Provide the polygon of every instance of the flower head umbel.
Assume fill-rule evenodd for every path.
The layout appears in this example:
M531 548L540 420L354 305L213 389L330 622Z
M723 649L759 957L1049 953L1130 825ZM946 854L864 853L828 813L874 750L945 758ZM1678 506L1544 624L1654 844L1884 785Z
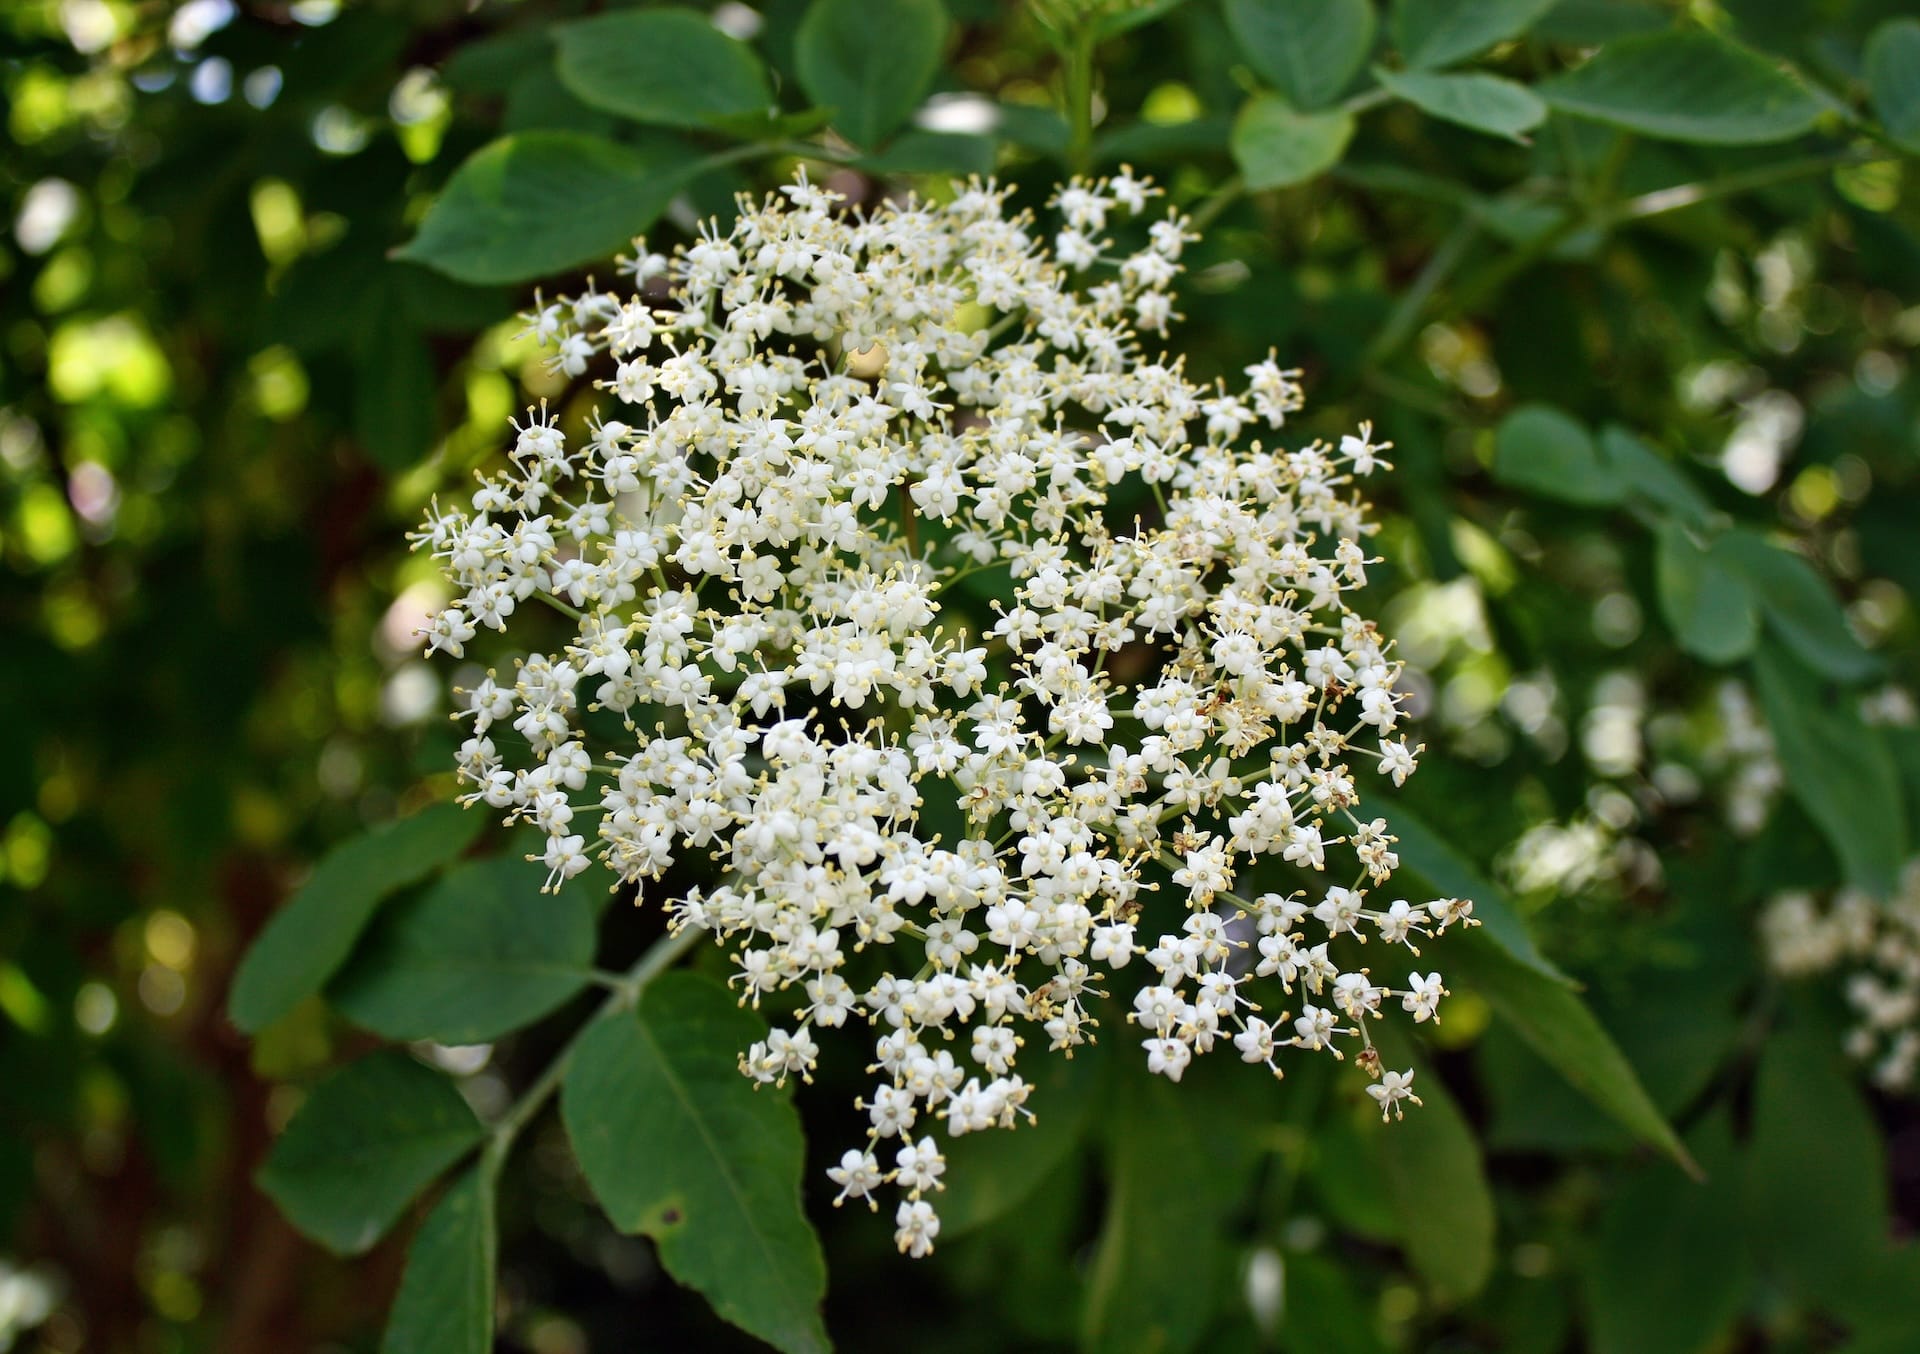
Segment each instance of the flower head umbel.
M428 648L460 656L481 628L503 631L529 600L563 611L575 629L558 649L525 654L465 695L472 730L458 757L468 795L544 832L553 885L602 858L621 882L645 885L682 860L702 862L706 882L668 902L673 926L704 930L730 954L741 1000L785 1014L740 1064L759 1083L810 1076L832 1031L864 1024L872 1038L866 1136L830 1172L840 1202L897 1190L897 1243L917 1256L935 1244L946 1139L1030 1117L1021 1058L1090 1041L1096 997L1114 996L1152 1071L1178 1081L1194 1058L1222 1046L1277 1073L1287 1050L1373 1054L1367 1024L1397 1006L1417 1021L1438 1018L1439 973L1393 989L1357 963L1365 941L1408 948L1470 915L1471 903L1392 899L1395 837L1361 800L1415 770L1390 643L1348 601L1365 580L1372 527L1356 480L1386 463L1372 432L1286 449L1269 440L1302 405L1298 375L1267 358L1245 368L1245 387L1203 386L1145 345L1174 319L1170 286L1193 235L1177 213L1151 222L1130 251L1114 243L1159 191L1129 173L1060 188L1051 242L990 183L957 184L952 201L891 203L864 217L804 177L665 259L640 251L634 293L593 291L541 308L531 325L566 373L606 362L601 409L579 429L530 412L501 474L483 479L468 508L434 510L421 534L460 597L426 632ZM1384 1110L1418 1102L1405 1072L1374 1088Z

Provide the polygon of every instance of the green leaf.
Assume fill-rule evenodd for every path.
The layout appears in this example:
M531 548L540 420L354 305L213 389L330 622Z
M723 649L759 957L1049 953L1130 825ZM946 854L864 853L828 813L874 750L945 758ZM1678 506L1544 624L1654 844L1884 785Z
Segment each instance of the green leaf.
M1663 139L1710 144L1762 144L1790 139L1809 130L1828 105L1796 79L1756 53L1704 32L1665 32L1624 39L1604 47L1584 65L1542 83L1537 92L1554 108Z
M759 1021L711 979L674 971L653 980L636 1012L617 1012L598 1021L583 1035L563 1084L560 1108L577 1157L593 1190L617 1228L652 1236L668 1273L705 1294L720 1316L786 1351L822 1351L829 1347L818 1309L825 1287L824 1261L799 1199L805 1152L798 1117L787 1097L755 1088L737 1071L737 1059L763 1031Z
M492 1179L482 1167L470 1169L445 1192L412 1241L402 1281L383 1336L382 1354L488 1354L494 1347L494 1299L497 1244Z
M1377 66L1373 72L1383 87L1393 94L1417 106L1429 115L1497 136L1525 143L1524 133L1539 125L1547 115L1546 105L1527 88L1512 81L1481 73L1448 75L1419 72L1396 73Z
M363 1252L383 1236L420 1191L482 1139L483 1128L450 1080L398 1050L381 1050L340 1069L315 1088L277 1141L256 1180L297 1229L342 1256Z
M323 859L291 901L275 915L241 961L229 1000L229 1017L243 1032L256 1033L320 990L347 956L383 898L429 875L460 854L484 826L487 816L445 802L346 842Z
M1564 412L1551 406L1530 403L1509 413L1496 431L1493 475L1499 481L1541 496L1587 506L1613 505L1625 499L1626 487L1606 462L1586 427Z
M1796 1030L1773 1035L1762 1052L1753 1087L1752 1134L1747 1157L1746 1188L1749 1230L1764 1265L1787 1278L1808 1298L1827 1301L1859 1281L1888 1239L1890 1210L1884 1145L1870 1109L1856 1089L1831 1030Z
M720 118L764 112L774 100L759 59L749 47L717 29L704 15L683 7L614 12L558 25L553 31L558 44L557 72L562 83L586 104L642 123L695 128Z
M1035 1120L1012 1131L968 1134L942 1145L948 1164L945 1189L938 1199L942 1244L1004 1216L1026 1200L1079 1149L1099 1097L1105 1043L1081 1050L1074 1058L1051 1057L1042 1062L1033 1077Z
M1839 601L1812 565L1801 556L1775 546L1756 533L1737 529L1718 539L1713 550L1721 566L1741 577L1761 601L1768 628L1802 661L1824 675L1843 682L1858 682L1877 676L1883 668L1880 659L1861 645L1844 622Z
M1406 65L1417 68L1439 68L1476 55L1499 42L1521 35L1555 4L1555 0L1394 0L1390 23L1394 43Z
M1494 1204L1479 1146L1471 1127L1448 1089L1411 1056L1411 1042L1401 1031L1383 1032L1375 1038L1389 1067L1416 1066L1415 1090L1423 1103L1373 1135L1375 1155L1410 1263L1443 1302L1456 1303L1473 1297L1484 1287L1493 1270L1496 1221Z
M1159 1078L1146 1078L1136 1073L1119 1083L1120 1102L1109 1115L1107 1207L1082 1312L1081 1347L1097 1354L1126 1354L1184 1350L1198 1342L1214 1313L1214 1294L1225 1281L1230 1257L1222 1237L1225 1217L1239 1202L1244 1173L1230 1166L1231 1147L1196 1114L1196 1096Z
M1287 1354L1385 1354L1387 1347L1378 1332L1373 1303L1354 1283L1355 1266L1304 1250L1285 1254L1281 1332Z
M1630 490L1676 516L1688 525L1703 526L1713 519L1715 510L1690 477L1635 435L1616 424L1607 424L1601 429L1599 442L1602 458Z
M1225 0L1226 17L1244 57L1259 75L1277 88L1294 108L1310 110L1326 105L1344 90L1371 51L1375 22L1371 4L1362 0Z
M1688 530L1677 522L1665 522L1658 527L1655 567L1657 595L1662 614L1683 650L1709 663L1726 664L1748 656L1758 638L1760 625L1759 603L1743 579L1695 542Z
M1309 180L1338 163L1354 131L1354 118L1345 112L1299 113L1278 97L1262 94L1248 101L1235 120L1230 139L1231 152L1250 190L1290 186Z
M1631 1064L1580 997L1564 983L1523 964L1478 933L1468 932L1431 953L1454 991L1476 991L1531 1048L1588 1099L1633 1134L1690 1171L1695 1169L1685 1149L1650 1097Z
M431 889L382 915L328 992L331 1000L352 1022L395 1041L431 1039L450 1044L487 1043L543 1017L577 993L586 983L595 945L595 915L583 889L568 889L556 896L541 894L545 869L520 859L498 858L467 864L446 874Z
M870 173L895 174L937 173L987 176L993 172L997 150L995 142L988 136L909 129L893 140L886 150L863 158L857 162L861 169Z
M1725 1115L1716 1115L1694 1134L1691 1144L1705 1173L1705 1181L1689 1181L1670 1166L1657 1162L1635 1171L1613 1194L1600 1219L1591 1258L1580 1270L1584 1280L1588 1332L1595 1354L1689 1354L1720 1347L1719 1338L1740 1312L1752 1281L1740 1185L1740 1164Z
M908 119L929 90L939 66L949 21L940 0L891 0L880 6L865 0L814 0L795 37L795 60L800 84L815 103L835 109L834 125L857 145L873 147Z
M1876 28L1865 49L1865 74L1873 105L1886 131L1907 150L1920 155L1920 19L1906 18L1886 21Z
M425 457L434 439L437 378L430 349L423 335L409 320L390 289L381 290L355 354L354 413L356 435L372 460L385 470L399 472Z
M636 149L577 132L533 131L500 138L477 151L457 169L427 215L417 236L397 254L463 281L485 283L523 281L609 257L652 224L676 193L701 171L702 164L676 149L658 146Z
M1762 645L1755 659L1755 674L1761 702L1790 790L1832 845L1851 884L1884 896L1889 893L1904 860L1906 833L1899 773L1887 739L1859 719L1848 696L1825 689L1817 677L1775 646Z
M1395 848L1404 868L1443 896L1465 898L1474 901L1474 918L1480 923L1479 932L1497 944L1515 960L1556 981L1569 982L1565 975L1539 952L1524 922L1505 893L1470 862L1461 856L1444 837L1403 805L1397 803L1373 810L1387 821L1389 830L1398 840Z

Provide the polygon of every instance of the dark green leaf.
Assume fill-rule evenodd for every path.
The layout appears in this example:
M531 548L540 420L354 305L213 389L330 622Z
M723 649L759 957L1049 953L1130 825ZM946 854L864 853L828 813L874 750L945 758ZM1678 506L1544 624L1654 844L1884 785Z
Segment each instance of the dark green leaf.
M1444 1302L1457 1303L1476 1295L1485 1285L1493 1270L1496 1223L1494 1204L1479 1146L1470 1125L1445 1085L1412 1058L1410 1041L1402 1032L1383 1033L1377 1040L1388 1065L1396 1070L1416 1065L1415 1091L1424 1103L1373 1135L1376 1158L1410 1263Z
M1397 804L1373 809L1387 821L1389 829L1398 839L1396 850L1405 869L1444 896L1471 899L1475 905L1474 915L1482 934L1494 941L1517 961L1550 978L1566 983L1565 975L1539 952L1524 922L1505 893L1464 857L1439 833L1403 805Z
M1890 1223L1885 1151L1871 1112L1854 1085L1832 1030L1797 1030L1774 1035L1761 1055L1753 1089L1752 1136L1747 1156L1746 1188L1749 1226L1762 1262L1799 1287L1811 1299L1829 1299L1859 1281L1887 1241Z
M652 224L673 197L700 171L701 163L665 147L634 148L573 132L537 131L504 137L482 148L459 167L427 215L418 234L399 254L463 281L483 283L523 281L611 256Z
M1222 1234L1224 1216L1237 1204L1240 1182L1217 1135L1196 1112L1196 1097L1159 1078L1144 1079L1137 1070L1120 1080L1108 1141L1109 1174L1106 1216L1093 1264L1082 1315L1082 1348L1101 1354L1185 1350L1196 1344L1213 1315L1215 1287L1225 1282L1229 1257Z
M1589 506L1610 505L1622 502L1627 489L1603 458L1587 428L1560 409L1544 405L1524 405L1507 415L1497 430L1493 474L1499 481L1549 498Z
M1364 0L1225 0L1226 15L1242 54L1260 76L1275 86L1295 108L1310 110L1324 106L1344 90L1371 51L1375 22L1371 6Z
M761 62L749 47L715 28L706 16L685 8L618 11L558 25L554 30L559 50L557 70L562 83L587 104L640 122L677 127L697 127L721 118L763 113L773 100Z
M445 1192L412 1241L404 1275L386 1327L381 1354L486 1354L493 1349L495 1272L497 1244L492 1180L478 1165L468 1171Z
M1725 1117L1718 1114L1693 1135L1691 1142L1706 1179L1692 1182L1670 1166L1656 1162L1637 1170L1613 1195L1600 1221L1592 1258L1583 1269L1589 1330L1595 1354L1688 1354L1719 1347L1719 1338L1741 1309L1752 1279L1742 1208L1739 1162Z
M1733 662L1750 654L1759 634L1759 602L1740 576L1728 570L1711 552L1698 546L1687 529L1674 521L1661 524L1657 534L1656 581L1660 611L1683 649L1704 661L1720 664Z
M948 1162L945 1191L938 1198L942 1244L1005 1215L1029 1197L1080 1148L1101 1090L1105 1043L1080 1051L1075 1058L1049 1057L1034 1076L1033 1123L1023 1123L1013 1131L969 1134L942 1145Z
M1382 1354L1387 1348L1377 1330L1371 1303L1355 1286L1352 1268L1320 1254L1298 1252L1285 1255L1281 1333L1287 1354Z
M397 1050L383 1050L341 1068L316 1087L275 1144L256 1180L298 1229L342 1256L363 1252L384 1235L417 1194L479 1141L484 1129L450 1080Z
M545 873L540 865L513 858L497 858L457 867L424 893L379 917L353 958L329 989L329 998L354 1023L396 1041L431 1039L452 1045L490 1042L551 1012L584 986L595 945L595 917L585 889L576 887L551 896L540 892Z
M1395 45L1407 66L1418 68L1440 68L1476 55L1499 42L1520 35L1554 5L1554 0L1394 0L1390 24Z
M1659 138L1710 144L1762 144L1790 139L1809 130L1828 105L1799 81L1751 51L1704 32L1665 32L1624 39L1605 47L1584 65L1541 84L1537 91L1552 107Z
M1735 529L1716 541L1714 555L1724 568L1742 577L1761 602L1767 625L1801 661L1827 676L1847 683L1867 680L1881 672L1881 661L1859 643L1845 623L1838 599L1810 563L1792 552L1776 547L1754 532Z
M1377 66L1373 72L1383 87L1432 116L1514 141L1525 141L1522 134L1539 125L1547 115L1546 105L1525 86L1488 74L1436 74L1421 72L1396 73Z
M1875 30L1865 51L1865 72L1875 111L1888 133L1908 150L1920 155L1920 18L1889 19Z
M1686 1151L1649 1096L1630 1063L1579 996L1564 983L1524 965L1480 935L1469 932L1435 952L1436 963L1455 991L1476 991L1530 1047L1588 1099L1640 1139L1692 1170Z
M354 406L355 429L363 446L374 463L391 472L401 471L427 456L437 430L434 410L437 384L432 354L422 333L411 323L389 288L382 290L356 347Z
M321 989L350 952L383 897L423 878L459 855L485 825L486 815L440 803L346 843L323 859L293 899L275 915L241 962L229 1000L229 1016L238 1028L254 1034Z
M873 173L940 173L987 176L993 172L997 147L989 136L934 132L911 128L896 138L884 151L865 157L859 162L860 168Z
M1616 475L1635 493L1673 514L1687 525L1704 526L1713 516L1715 510L1690 477L1633 434L1615 424L1607 424L1600 431L1600 448L1602 457Z
M1299 113L1279 98L1262 95L1249 100L1235 120L1230 139L1231 150L1249 189L1256 190L1294 185L1309 180L1338 163L1355 129L1352 115L1343 112Z
M762 1032L759 1022L714 981L686 973L667 973L648 988L638 1010L605 1016L584 1034L562 1088L561 1111L582 1170L616 1227L653 1237L665 1267L676 1279L704 1293L722 1317L786 1351L814 1351L828 1348L819 1313L826 1277L818 1243L801 1207L799 1187L805 1156L798 1117L785 1096L755 1089L737 1070L737 1059Z
M854 143L871 148L906 121L930 89L945 43L948 20L940 0L892 0L878 7L865 0L814 0L795 37L795 57L800 84L815 103L835 110L834 124Z
M1906 833L1898 769L1886 738L1865 726L1851 706L1851 697L1826 689L1816 676L1774 645L1762 645L1756 657L1755 670L1761 703L1784 770L1787 787L1832 844L1851 884L1884 895L1890 890L1905 858Z

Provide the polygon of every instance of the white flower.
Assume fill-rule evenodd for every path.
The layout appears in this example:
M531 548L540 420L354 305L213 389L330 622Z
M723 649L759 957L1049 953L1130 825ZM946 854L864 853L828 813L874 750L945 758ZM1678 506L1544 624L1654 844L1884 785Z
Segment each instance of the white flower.
M1378 1082L1367 1087L1368 1093L1381 1105L1383 1122L1392 1114L1397 1117L1404 1115L1402 1102L1409 1101L1417 1105L1424 1103L1411 1090L1414 1071L1410 1069L1404 1072L1385 1071Z
M950 202L893 201L863 216L804 178L668 257L643 253L623 271L668 287L538 301L527 327L563 374L593 373L603 406L581 425L529 410L506 461L458 507L434 506L415 539L439 560L455 602L425 628L426 647L460 657L481 624L527 645L542 624L569 633L491 673L462 702L474 726L455 763L467 796L543 832L551 888L599 859L639 893L681 864L703 883L666 903L673 925L701 930L727 953L739 998L785 1020L740 1055L742 1074L769 1085L813 1075L823 1031L865 1027L878 1086L860 1100L868 1135L829 1171L841 1201L898 1188L897 1244L916 1257L933 1249L946 1137L1013 1126L1029 1115L1020 1058L1088 1043L1108 987L1138 1027L1149 1071L1173 1080L1221 1043L1259 1064L1360 1039L1390 993L1328 952L1377 934L1392 945L1471 921L1469 903L1368 905L1399 863L1384 820L1360 813L1365 758L1398 786L1420 751L1397 737L1399 659L1350 601L1365 582L1373 526L1355 480L1381 466L1369 424L1333 448L1242 440L1302 409L1301 375L1268 356L1239 388L1197 386L1160 346L1191 229L1181 216L1135 220L1160 191L1126 172L1061 187L1046 231L989 182L958 185ZM1254 900L1234 891L1254 866L1345 881ZM1256 1016L1267 985L1320 998L1297 1018ZM1436 974L1403 996L1416 1021L1432 1018L1442 991ZM859 991L843 972L856 949L881 956ZM955 585L985 573L991 610ZM892 1172L878 1166L881 1139L897 1140Z

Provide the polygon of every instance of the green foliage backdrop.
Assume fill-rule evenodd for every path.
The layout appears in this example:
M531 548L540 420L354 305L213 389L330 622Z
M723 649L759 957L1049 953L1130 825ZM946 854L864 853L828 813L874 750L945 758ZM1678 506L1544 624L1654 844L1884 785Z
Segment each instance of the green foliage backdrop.
M1789 982L1768 967L1758 919L1783 890L1893 897L1920 842L1920 378L1920 23L1900 0L787 0L713 7L454 0L26 0L0 15L9 234L0 248L0 814L0 1347L53 1351L382 1349L394 1354L709 1348L1485 1350L1514 1354L1920 1349L1920 1121L1912 1095L1846 1054L1844 975ZM733 1068L759 1019L722 996L711 961L656 947L660 916L583 878L549 899L513 835L453 807L447 690L413 638L435 583L402 539L431 495L465 486L529 397L584 416L514 318L646 235L659 249L804 164L861 203L991 172L1036 208L1065 175L1137 167L1207 228L1181 286L1183 350L1206 380L1277 352L1306 371L1308 436L1370 420L1396 445L1372 596L1416 672L1426 765L1389 812L1408 873L1479 904L1483 929L1436 945L1455 994L1445 1025L1391 1055L1418 1068L1425 1109L1385 1128L1357 1085L1307 1066L1278 1084L1203 1066L1176 1089L1101 1046L1044 1074L1041 1124L957 1148L939 1253L909 1264L861 1209L832 1210L823 1173L860 1069L756 1094Z

